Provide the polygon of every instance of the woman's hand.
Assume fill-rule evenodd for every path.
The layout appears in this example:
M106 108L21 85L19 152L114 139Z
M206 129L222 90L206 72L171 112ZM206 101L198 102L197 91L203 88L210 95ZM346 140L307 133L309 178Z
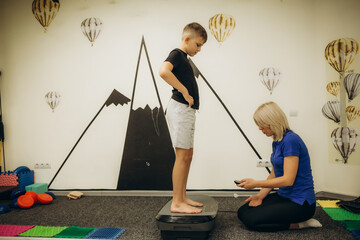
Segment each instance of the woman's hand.
M257 181L253 179L249 178L245 178L247 179L242 179L241 182L242 182L241 184L237 184L238 187L241 187L247 189L245 190L250 190L259 186L257 186Z
M263 198L259 197L261 196L255 195L253 196L251 196L245 200L245 202L249 202L249 206L254 207L261 205L262 203Z

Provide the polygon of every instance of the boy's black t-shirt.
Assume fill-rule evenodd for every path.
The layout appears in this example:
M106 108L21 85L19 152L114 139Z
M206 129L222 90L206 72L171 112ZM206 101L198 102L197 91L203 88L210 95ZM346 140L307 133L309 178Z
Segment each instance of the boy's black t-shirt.
M199 95L198 86L194 74L193 70L190 64L186 53L181 50L177 48L170 52L169 56L165 61L170 62L173 66L172 72L176 77L186 88L191 96L193 97L194 101L193 109L199 109ZM188 103L183 96L177 89L173 88L172 93L173 91L172 98L177 101L188 105Z

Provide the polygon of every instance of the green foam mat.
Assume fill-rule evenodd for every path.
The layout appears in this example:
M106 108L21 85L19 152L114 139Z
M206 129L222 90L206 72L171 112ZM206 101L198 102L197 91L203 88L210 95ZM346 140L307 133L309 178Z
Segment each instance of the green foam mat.
M360 230L360 221L341 221L341 224L349 231Z
M18 236L29 237L53 237L67 228L69 227L61 227L43 226L35 226L35 227L23 233L18 235Z
M339 221L351 220L354 221L360 221L360 214L358 214L352 213L344 209L338 208L340 209L334 208L323 208L324 211L333 219Z
M53 237L58 238L84 238L89 234L97 228L84 228L73 226L72 226L65 229L58 234Z

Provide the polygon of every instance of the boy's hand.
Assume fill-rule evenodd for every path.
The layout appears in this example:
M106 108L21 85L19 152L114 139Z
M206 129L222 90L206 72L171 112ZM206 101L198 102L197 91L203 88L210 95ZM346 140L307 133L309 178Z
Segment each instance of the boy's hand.
M189 107L192 107L190 106L194 105L194 101L193 97L189 95L188 91L180 82L172 72L172 70L174 66L169 62L165 61L161 66L159 72L160 76L169 84L180 92L181 92L185 100L189 103Z
M189 107L192 107L190 106L194 105L194 100L192 96L190 95L189 94L187 90L186 92L182 93L184 98L185 98L185 100L189 103Z

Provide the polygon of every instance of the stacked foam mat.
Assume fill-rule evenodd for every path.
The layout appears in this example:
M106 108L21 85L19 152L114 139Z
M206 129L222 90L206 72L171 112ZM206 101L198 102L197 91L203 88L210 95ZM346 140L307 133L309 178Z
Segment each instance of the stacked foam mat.
M117 239L123 232L124 234L125 229L115 228L86 228L73 226L67 227L46 226L24 225L0 225L0 236L15 237L36 237L59 238L67 238L90 239Z
M340 208L336 203L340 201L341 200L317 200L317 202L323 209L333 220L338 221L349 231L351 232L356 239L360 240L360 214L353 213L344 209Z

